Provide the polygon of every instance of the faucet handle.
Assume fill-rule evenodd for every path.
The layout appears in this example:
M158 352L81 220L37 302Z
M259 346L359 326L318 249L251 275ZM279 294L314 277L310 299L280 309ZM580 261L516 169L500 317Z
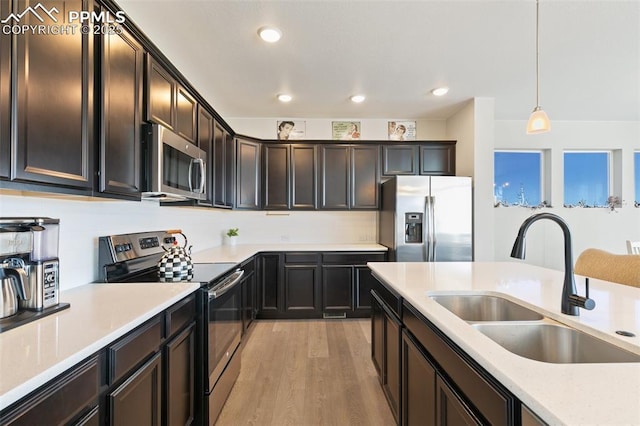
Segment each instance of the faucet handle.
M585 276L585 290L586 296L584 297L574 294L570 295L569 298L571 304L587 310L591 310L594 309L596 304L594 300L589 298L589 278Z

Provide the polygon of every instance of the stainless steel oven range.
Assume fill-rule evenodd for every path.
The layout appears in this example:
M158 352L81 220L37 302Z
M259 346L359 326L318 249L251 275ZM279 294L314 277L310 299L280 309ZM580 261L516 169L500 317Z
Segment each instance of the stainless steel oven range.
M196 263L193 270L194 276L191 282L199 282L201 286L197 295L198 310L195 394L196 424L214 424L240 372L242 323L241 288L240 283L244 272L234 263ZM163 231L104 236L99 238L100 281L105 282L129 283L140 282L157 282L163 285L170 285L159 278L157 265L164 252L162 245L171 245L173 236Z

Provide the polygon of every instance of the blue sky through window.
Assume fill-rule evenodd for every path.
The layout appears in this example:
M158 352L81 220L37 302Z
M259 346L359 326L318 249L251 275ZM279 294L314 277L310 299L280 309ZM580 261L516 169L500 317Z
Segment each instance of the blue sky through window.
M607 197L615 194L609 194L609 152L564 152L564 206L581 206L586 207L601 206L607 206Z
M494 151L494 194L495 202L504 205L538 206L542 201L541 186L541 170L542 152L507 151Z

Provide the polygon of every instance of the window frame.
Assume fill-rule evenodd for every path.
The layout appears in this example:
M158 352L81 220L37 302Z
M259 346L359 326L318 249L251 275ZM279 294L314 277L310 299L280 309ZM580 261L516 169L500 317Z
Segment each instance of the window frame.
M604 149L563 149L562 154L562 187L563 189L562 204L564 208L610 208L608 201L609 197L616 196L615 190L618 185L616 185L615 166L618 161L616 161L619 155L618 150ZM607 154L607 168L606 172L607 178L607 194L603 205L580 205L579 203L574 205L567 204L566 199L566 154Z
M493 181L494 207L522 207L530 209L533 208L550 207L550 194L551 194L548 176L549 173L548 162L550 156L548 150L544 149L515 149L501 148L493 150L493 158L494 162L493 167ZM539 154L539 197L540 201L538 205L505 204L497 201L495 189L496 185L495 178L495 157L496 153L529 154Z

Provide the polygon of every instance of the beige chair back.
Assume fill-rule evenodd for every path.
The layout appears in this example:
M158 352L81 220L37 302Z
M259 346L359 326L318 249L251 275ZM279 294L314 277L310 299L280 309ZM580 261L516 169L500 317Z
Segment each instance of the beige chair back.
M628 254L640 255L640 241L633 241L627 240L626 242Z
M589 248L580 254L575 264L574 272L579 275L632 286L640 288L640 256L634 255L622 255L614 254L598 249Z

